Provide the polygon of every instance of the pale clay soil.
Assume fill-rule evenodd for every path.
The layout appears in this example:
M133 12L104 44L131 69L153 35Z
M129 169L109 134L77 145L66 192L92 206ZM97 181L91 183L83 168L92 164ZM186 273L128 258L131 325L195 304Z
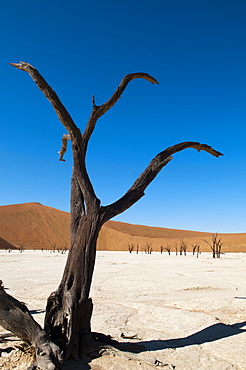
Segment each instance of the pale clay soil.
M211 253L203 253L197 258L190 253L185 256L177 256L173 252L170 257L165 253L153 253L149 255L141 253L98 251L91 294L94 304L94 311L92 321L92 330L106 334L124 342L138 343L144 346L139 353L124 352L123 357L108 355L93 359L86 358L77 363L71 362L67 365L67 369L82 370L86 369L101 370L148 370L156 368L183 370L246 370L246 254L242 253L222 255L220 259L212 259ZM4 283L8 293L27 304L35 319L42 325L47 296L58 286L67 256L63 254L37 251L13 252L0 251L0 278ZM20 348L21 342L13 338L0 342L0 369L26 369L31 359L31 348L23 352ZM136 336L135 339L122 339L122 332L126 337ZM0 327L0 333L7 332Z

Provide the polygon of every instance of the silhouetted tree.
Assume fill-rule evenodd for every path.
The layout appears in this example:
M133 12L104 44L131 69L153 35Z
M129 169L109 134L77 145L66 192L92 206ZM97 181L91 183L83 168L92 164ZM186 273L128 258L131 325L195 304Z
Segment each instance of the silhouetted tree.
M24 252L24 246L21 244L19 247L19 252L22 253Z
M154 249L152 248L151 243L146 243L146 249L148 254L151 254Z
M192 250L194 256L197 248L197 244L193 245L192 246Z
M184 253L185 257L186 255L186 253L188 246L186 242L184 242L183 238L180 242L180 248L179 246L180 254L181 256L184 251Z
M192 251L194 256L196 251L197 253L197 259L200 251L200 245L199 244L195 244L193 245L192 246Z
M218 237L218 233L214 234L216 235L212 235L212 243L209 243L207 240L203 239L210 247L212 251L213 258L220 258L222 246L224 244L221 241L222 238L220 238Z
M147 251L147 246L144 246L143 245L142 250L145 254L149 253Z
M134 249L134 244L128 244L128 250L131 254Z
M178 254L178 247L176 243L175 245L176 257Z
M169 256L171 253L171 249L169 245L167 245L164 249L168 252Z
M155 156L147 167L125 194L121 198L109 205L103 206L96 195L88 174L86 166L86 155L89 141L99 118L115 105L130 81L137 78L142 78L154 84L158 83L154 78L145 73L133 73L125 76L114 93L108 101L101 105L96 105L95 98L92 98L92 111L85 129L82 134L70 115L56 94L36 69L26 62L10 63L15 67L28 73L50 102L67 132L62 139L62 147L60 151L60 160L64 161L63 157L67 148L67 141L70 140L72 144L73 168L71 187L71 229L70 248L65 268L60 284L55 292L51 293L47 301L44 330L34 320L25 306L14 298L7 294L4 290L0 290L0 324L14 333L19 337L32 343L36 350L36 366L42 369L55 369L61 359L76 358L85 353L89 353L102 345L95 341L96 336L91 334L91 319L93 307L92 301L89 297L96 255L96 245L100 229L105 222L125 211L138 201L145 194L145 190L161 170L165 166L172 160L172 155L188 148L193 148L199 151L203 150L218 158L222 154L207 145L196 142L185 142L169 147Z

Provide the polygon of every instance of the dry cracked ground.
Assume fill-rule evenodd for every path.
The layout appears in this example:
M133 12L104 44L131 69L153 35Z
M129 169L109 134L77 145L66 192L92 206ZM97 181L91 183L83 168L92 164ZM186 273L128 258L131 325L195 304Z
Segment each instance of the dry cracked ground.
M68 362L65 368L69 370L91 369L96 370L130 370L135 369L144 370L157 368L181 370L213 370L246 369L246 286L245 282L246 254L223 254L220 259L213 259L210 253L203 253L197 258L190 253L185 256L180 256L157 253L153 254L121 252L108 252L98 251L91 295L94 303L94 311L91 330L109 335L122 343L131 343L131 352L106 353L100 358L85 358L78 362ZM0 278L10 294L25 302L37 321L42 325L47 296L58 286L67 255L45 251L8 252L0 251ZM15 338L7 338L0 343L0 369L26 369L32 358L32 348L25 347L24 352L20 341ZM5 330L0 328L0 333L5 333Z

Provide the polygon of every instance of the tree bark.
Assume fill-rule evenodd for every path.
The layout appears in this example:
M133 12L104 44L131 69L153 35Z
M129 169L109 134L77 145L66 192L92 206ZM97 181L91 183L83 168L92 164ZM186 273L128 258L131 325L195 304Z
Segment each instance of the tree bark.
M76 235L73 240L69 253L61 282L57 290L50 295L47 302L45 321L45 330L50 336L52 340L64 349L64 358L74 357L75 359L83 353L89 353L92 349L91 325L90 324L93 306L92 301L89 297L90 288L91 284L95 261L96 251L96 243L101 226L100 217L100 207L96 201L94 212L89 215L88 214L81 216L78 222L78 227L76 227ZM75 226L71 225L71 231Z

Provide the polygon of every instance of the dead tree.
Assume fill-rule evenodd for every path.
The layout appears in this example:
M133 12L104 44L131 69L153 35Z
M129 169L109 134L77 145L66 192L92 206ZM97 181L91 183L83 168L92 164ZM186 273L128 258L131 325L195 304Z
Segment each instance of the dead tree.
M145 247L142 247L142 251L146 254L148 253L147 250L147 246L143 246Z
M178 247L176 243L175 245L176 257L178 254Z
M20 307L18 301L5 295L0 300L0 324L21 338L24 337L35 346L37 357L37 366L43 369L53 369L52 364L59 360L61 351L64 359L78 357L84 353L89 353L98 345L93 339L91 331L91 319L93 308L92 300L89 296L96 255L96 244L100 229L104 223L128 209L144 196L145 190L161 170L165 166L171 161L174 154L188 148L192 148L199 151L203 150L218 158L222 154L207 145L196 142L183 142L168 148L156 155L143 172L123 196L111 204L103 206L97 197L87 172L86 163L86 155L89 141L99 118L114 106L131 80L138 78L142 78L154 84L158 83L154 78L145 73L133 73L125 76L109 100L101 105L96 105L95 98L92 98L92 111L85 129L82 134L57 95L36 69L28 63L21 62L10 64L23 71L27 72L52 105L61 122L67 131L62 140L62 148L60 152L60 160L64 160L63 157L66 151L67 140L71 141L72 146L73 166L71 185L71 201L70 205L71 217L71 228L70 248L66 264L60 284L57 289L49 297L47 301L44 330L32 319L25 307ZM4 322L8 316L8 323ZM14 321L20 325L13 325ZM23 315L28 319L24 320ZM5 314L8 309L8 315Z
M164 248L163 246L160 246L160 251L162 255Z
M147 254L151 254L154 249L152 248L151 243L146 243L146 246Z
M139 250L139 244L137 244L136 247L136 254L138 254Z
M195 244L193 245L192 246L192 251L194 256L196 251L197 253L197 259L200 251L200 245L199 244Z
M186 256L186 253L188 246L186 242L184 242L183 238L180 242L180 246L179 251L180 249L180 254L181 256L183 251L185 256Z
M194 256L197 248L197 244L193 245L192 246L192 252Z
M171 249L169 245L164 248L168 253L169 256L171 253Z
M128 244L128 250L131 254L134 249L134 244Z
M24 247L25 246L21 245L19 247L19 252L22 253L24 252Z
M212 251L213 258L220 258L222 246L224 244L221 242L221 238L218 238L218 233L214 234L216 235L212 235L212 243L209 243L207 240L203 239L210 247Z

